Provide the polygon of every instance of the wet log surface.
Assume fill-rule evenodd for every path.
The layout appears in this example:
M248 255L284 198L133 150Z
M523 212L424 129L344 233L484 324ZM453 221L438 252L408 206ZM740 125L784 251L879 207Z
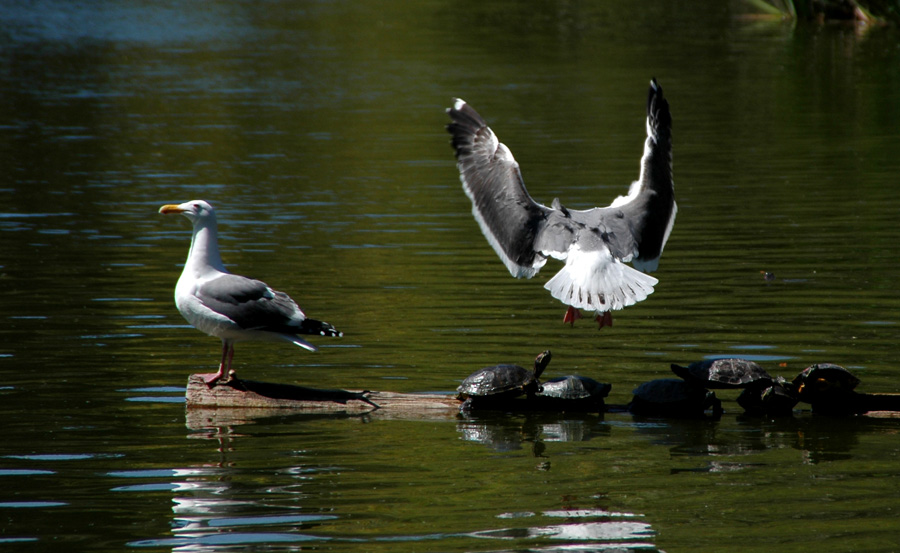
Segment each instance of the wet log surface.
M226 382L219 382L212 386L207 385L202 376L196 374L189 377L186 392L187 408L214 409L218 408L267 410L271 412L286 411L322 414L369 414L383 418L447 418L455 416L458 412L460 402L456 399L455 394L438 394L354 391L335 389L320 389L291 385L246 380L235 377Z

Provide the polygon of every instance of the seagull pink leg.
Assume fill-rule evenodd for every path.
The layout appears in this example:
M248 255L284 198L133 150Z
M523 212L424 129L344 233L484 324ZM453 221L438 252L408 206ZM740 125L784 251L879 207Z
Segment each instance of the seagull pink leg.
M582 317L580 311L571 306L569 306L564 317L564 324L568 323L572 326L574 326L574 322Z
M211 387L226 374L226 369L230 369L231 364L231 360L233 356L233 344L228 340L223 339L222 344L222 356L219 368L217 373L210 375L209 374L203 375L206 384Z

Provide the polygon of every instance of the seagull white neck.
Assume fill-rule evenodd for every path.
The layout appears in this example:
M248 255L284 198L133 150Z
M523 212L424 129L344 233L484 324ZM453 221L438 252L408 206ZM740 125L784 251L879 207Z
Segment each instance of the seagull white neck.
M215 220L199 221L194 225L191 245L185 267L185 272L190 272L200 278L211 270L222 272L227 272L221 259L217 239L217 226Z

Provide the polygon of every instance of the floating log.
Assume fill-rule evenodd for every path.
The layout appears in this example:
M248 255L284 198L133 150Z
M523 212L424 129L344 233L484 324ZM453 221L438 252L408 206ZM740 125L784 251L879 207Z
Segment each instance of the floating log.
M833 394L822 400L812 402L813 412L821 414L846 415L863 415L884 418L889 418L900 416L900 394L886 393L862 393L849 391L844 393Z
M275 414L285 410L298 413L360 415L368 414L382 418L449 418L457 415L460 403L453 394L433 394L355 391L332 389L319 389L292 385L261 382L241 379L233 376L227 382L218 382L210 387L201 375L195 374L189 377L186 392L186 404L189 409L215 409L220 408L261 410L265 413Z

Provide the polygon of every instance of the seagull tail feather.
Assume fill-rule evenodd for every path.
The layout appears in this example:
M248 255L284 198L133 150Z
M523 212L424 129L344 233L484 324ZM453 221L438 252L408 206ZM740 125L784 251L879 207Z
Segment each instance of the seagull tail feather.
M315 353L318 349L316 346L296 336L288 335L284 335L284 338L294 344L307 350Z
M302 322L297 330L297 334L317 335L329 337L343 337L343 332L339 331L332 325L326 322L307 318Z
M585 309L601 312L617 310L644 300L651 293L658 280L653 277L640 272L620 262L616 261L605 266L602 271L585 271L569 262L552 278L545 284L545 288L550 291L551 295L563 303L579 309Z

